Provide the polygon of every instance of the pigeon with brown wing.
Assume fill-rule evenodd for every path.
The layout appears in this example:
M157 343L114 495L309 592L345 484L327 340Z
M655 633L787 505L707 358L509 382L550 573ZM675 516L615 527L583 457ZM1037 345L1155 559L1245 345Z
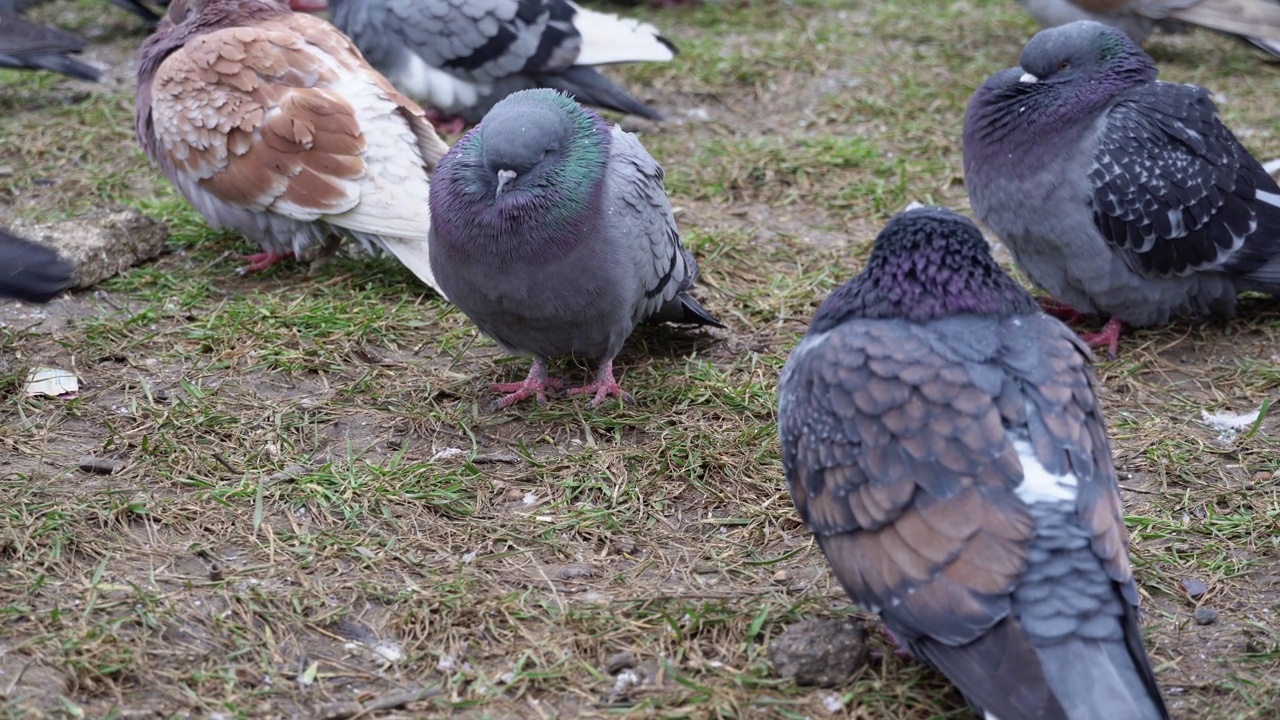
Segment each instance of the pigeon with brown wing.
M1167 720L1168 716L1139 632L1136 589L1105 425L1095 393L1090 352L1068 327L1042 312L1034 299L999 268L974 223L945 209L924 207L894 217L877 237L865 270L826 299L784 368L779 387L779 427L783 463L792 499L847 593L860 606L876 613L913 653L943 672L987 720Z
M300 257L315 247L332 248L335 237L352 237L371 249L387 249L429 286L439 290L430 267L428 246L430 174L447 149L419 107L395 90L331 23L305 14L293 14L285 0L175 0L153 35L142 46L138 78L136 129L143 150L209 223L238 230L261 245L263 253L252 256L244 272L262 269L285 257Z

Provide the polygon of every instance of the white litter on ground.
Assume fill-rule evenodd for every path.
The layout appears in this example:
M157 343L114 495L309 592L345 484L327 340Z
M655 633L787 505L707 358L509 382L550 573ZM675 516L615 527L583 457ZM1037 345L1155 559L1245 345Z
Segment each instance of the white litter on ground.
M24 391L27 396L42 396L73 398L78 392L78 379L73 373L61 369L45 367L35 367L29 372Z
M1224 442L1228 442L1235 439L1241 432L1251 428L1258 418L1261 408L1246 413L1240 414L1225 411L1212 413L1206 410L1201 410L1202 421L1211 428L1217 431L1219 440Z

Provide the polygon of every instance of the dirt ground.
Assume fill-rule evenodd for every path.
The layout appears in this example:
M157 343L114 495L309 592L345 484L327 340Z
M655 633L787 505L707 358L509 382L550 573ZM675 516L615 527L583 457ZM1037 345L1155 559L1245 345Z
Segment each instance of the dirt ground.
M729 327L704 333L645 327L630 340L616 367L638 403L589 411L578 398L493 414L487 384L524 375L528 361L506 358L462 317L390 261L338 258L309 276L303 263L244 278L232 272L250 245L237 235L210 230L135 148L132 118L138 23L100 0L58 0L31 13L91 37L87 58L110 69L101 85L0 70L0 223L50 221L129 204L170 224L166 253L92 289L73 292L43 307L0 302L0 714L7 717L594 717L971 718L944 679L896 655L870 618L851 609L793 510L781 473L775 427L777 374L822 297L860 268L871 237L912 199L968 210L958 148L964 101L985 76L1014 62L1036 26L1010 2L708 1L697 8L616 7L658 23L682 49L674 63L609 70L669 120L635 127L663 167L682 232L703 268L697 295ZM1264 412L1280 385L1280 302L1251 297L1238 318L1134 332L1099 370L1133 546L1149 648L1175 719L1280 718L1280 463L1276 421ZM1227 122L1261 159L1280 157L1280 121L1272 114L1280 69L1243 44L1201 32L1154 38L1147 46L1167 79L1212 86ZM775 675L768 648L794 622L850 618L868 624L871 661L834 689L803 686ZM26 397L24 378L37 366L74 371L81 386L76 398ZM1262 410L1262 421L1228 433L1213 428L1204 414ZM593 369L569 363L559 369L577 379Z

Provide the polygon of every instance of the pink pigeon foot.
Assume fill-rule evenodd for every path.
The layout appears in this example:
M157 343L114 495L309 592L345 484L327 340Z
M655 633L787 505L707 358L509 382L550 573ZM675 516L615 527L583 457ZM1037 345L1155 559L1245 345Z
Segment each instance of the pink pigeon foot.
M460 116L450 116L433 109L426 110L426 116L428 120L438 132L448 135L454 135L461 134L465 129L467 125L466 121Z
M1091 347L1096 348L1106 347L1110 358L1115 358L1118 351L1118 343L1124 327L1124 323L1113 315L1100 332L1096 333L1080 334L1081 340Z
M243 266L236 271L241 275L246 275L266 270L282 260L295 259L296 256L292 253L285 253L263 252L240 257L243 260L248 261L248 265Z
M895 647L894 653L896 657L906 660L914 660L915 656L887 625L882 625L882 630Z
M593 400L587 404L589 408L594 408L601 404L606 398L612 395L628 403L633 403L634 399L632 395L621 388L615 379L612 369L612 359L607 359L602 363L594 381L581 387L569 388L566 392L570 395L575 395L589 393L595 393Z
M512 383L496 383L489 385L492 392L509 393L491 403L491 409L495 411L502 410L520 401L535 396L537 404L545 406L548 402L547 391L561 388L562 380L547 377L546 364L544 358L536 358L527 377L524 381Z
M1037 299L1043 311L1048 314L1059 319L1068 324L1074 324L1086 316L1084 314L1066 304L1048 297L1038 297Z

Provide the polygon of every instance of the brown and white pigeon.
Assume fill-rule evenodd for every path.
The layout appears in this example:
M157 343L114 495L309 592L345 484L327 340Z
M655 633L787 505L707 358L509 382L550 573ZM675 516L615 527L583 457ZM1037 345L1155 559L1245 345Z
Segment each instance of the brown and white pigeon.
M1035 300L999 268L974 223L942 208L922 208L898 215L879 233L864 271L832 293L819 308L806 335L789 357L780 379L778 415L783 464L793 501L845 590L858 605L875 613L918 656L944 673L987 720L1168 720L1168 716L1142 641L1122 509L1103 417L1094 390L1089 351L1066 325L1040 311Z
M0 230L0 298L7 298L36 303L48 302L72 284L74 268L50 248Z
M293 0L294 10L330 8L334 22L361 50L367 59L405 93L430 105L454 131L479 121L497 102L515 91L539 87L560 89L583 103L659 120L659 113L627 94L596 69L599 65L645 61L667 61L674 57L675 47L650 24L586 8L568 0Z
M1275 0L1019 0L1042 27L1054 27L1081 20L1090 20L1107 24L1122 30L1136 42L1141 43L1157 28L1173 31L1182 31L1189 25L1199 26L1238 36L1251 42L1274 56L1280 57L1280 3Z
M429 261L429 176L447 148L419 108L366 63L351 42L327 21L291 12L285 0L174 0L155 33L142 46L138 78L136 130L145 153L212 225L237 229L263 247L243 271L260 270L285 257L298 257L338 235L353 237L369 247L387 249L430 287L438 289Z
M96 81L101 77L101 71L68 55L81 52L88 43L77 35L58 29L37 24L0 9L0 67L47 70L82 79Z

